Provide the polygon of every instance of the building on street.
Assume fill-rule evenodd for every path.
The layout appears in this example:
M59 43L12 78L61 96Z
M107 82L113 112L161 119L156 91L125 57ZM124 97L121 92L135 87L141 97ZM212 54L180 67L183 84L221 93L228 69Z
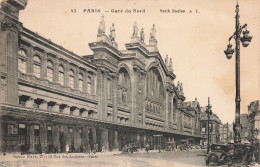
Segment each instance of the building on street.
M173 70L172 61L167 55L164 61L157 47L157 40L155 36L155 25L151 30L149 43L145 44L143 34L139 34L134 30L133 35L125 45L126 50L119 50L117 46L114 25L111 26L109 35L105 34L104 17L102 17L98 29L97 40L88 44L93 53L92 55L80 56L26 28L19 21L19 11L26 7L27 0L8 0L1 3L0 14L1 25L0 34L0 114L1 118L0 129L0 152L18 152L33 153L64 152L68 144L70 152L82 152L88 150L106 151L121 150L128 143L139 143L141 148L149 143L151 149L165 148L167 141L172 141L179 145L182 139L195 144L199 144L200 140L205 138L204 133L200 132L200 123L201 113L199 104L196 100L192 102L185 102L185 98L182 83L174 84L176 77ZM219 140L218 132L220 121L215 114L211 124L211 139L213 143Z
M222 134L222 136L224 132L222 128L221 130L221 126L223 126L220 119L219 118L216 114L212 113L212 115L210 115L209 124L208 123L208 116L206 112L206 107L201 107L200 123L201 125L201 134L204 135L205 139L203 140L201 140L201 144L205 145L206 144L208 143L208 126L209 128L209 135L210 133L209 142L211 144L216 143L220 143L221 141L221 131L223 131Z

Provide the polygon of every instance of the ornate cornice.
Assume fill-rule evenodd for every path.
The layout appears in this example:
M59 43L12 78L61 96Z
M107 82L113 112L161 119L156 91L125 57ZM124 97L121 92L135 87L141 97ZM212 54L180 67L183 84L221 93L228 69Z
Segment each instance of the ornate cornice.
M0 14L1 28L3 31L8 30L16 33L20 33L23 29L22 23L17 20L12 18L12 17L5 15L2 14L1 16Z

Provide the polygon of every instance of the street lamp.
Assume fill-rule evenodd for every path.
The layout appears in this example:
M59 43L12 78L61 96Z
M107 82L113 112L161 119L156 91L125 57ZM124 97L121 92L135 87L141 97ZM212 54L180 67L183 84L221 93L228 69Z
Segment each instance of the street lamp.
M229 44L227 45L227 49L223 52L225 53L227 58L229 59L231 58L234 51L234 49L232 49L232 45L230 44L230 40L233 38L235 41L235 47L236 59L235 63L236 69L236 96L235 100L236 104L235 119L235 123L233 127L235 135L234 138L234 142L240 144L241 142L241 137L240 135L242 130L242 126L240 123L240 100L241 102L240 93L240 40L242 43L243 47L247 47L251 41L252 37L253 36L249 36L249 32L247 29L247 24L245 24L242 26L240 25L239 18L239 6L237 2L235 13L236 11L236 15L235 17L236 21L236 25L235 26L236 30L234 34L229 38ZM243 36L241 39L240 35L242 32L243 30Z
M208 127L207 125L208 130L208 135L207 150L207 154L209 154L210 142L209 144L210 139L210 135L209 134L210 134L209 127L210 119L210 115L212 115L212 112L210 103L210 99L208 96L208 106L206 108L206 112L208 116Z

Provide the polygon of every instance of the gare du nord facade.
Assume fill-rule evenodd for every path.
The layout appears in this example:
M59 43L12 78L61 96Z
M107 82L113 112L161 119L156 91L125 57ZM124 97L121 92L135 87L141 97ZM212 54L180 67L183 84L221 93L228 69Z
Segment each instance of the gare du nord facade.
M184 102L185 98L183 92L182 84L174 85L175 74L173 73L171 60L163 60L157 47L157 40L153 37L147 45L136 35L129 39L129 43L125 44L126 50L118 50L116 42L104 33L98 33L97 42L89 43L89 47L93 51L93 55L79 56L54 43L22 26L18 19L19 11L25 8L27 0L9 0L1 2L0 15L1 22L0 37L1 86L0 93L1 133L0 152L15 152L36 153L43 152L48 153L53 152L55 148L64 153L66 144L70 146L70 152L80 152L87 148L93 149L95 144L97 151L106 151L121 150L128 143L139 143L140 147L144 147L148 143L151 149L165 148L167 142L175 142L177 146L183 139L193 144L198 144L203 137L200 134L200 107L198 101Z

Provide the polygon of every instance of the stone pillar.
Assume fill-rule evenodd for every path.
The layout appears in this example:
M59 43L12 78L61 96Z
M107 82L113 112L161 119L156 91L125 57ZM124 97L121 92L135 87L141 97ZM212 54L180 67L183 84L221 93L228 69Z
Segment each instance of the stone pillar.
M143 139L144 146L146 146L147 143L146 138L146 134L144 134Z
M43 79L47 79L47 69L46 71L47 67L47 53L44 51L41 61L41 76Z
M60 133L59 128L60 130L59 125L54 125L52 130L52 134L53 142L54 147L58 146L59 149L60 147L60 139L59 141L60 137L60 135L59 137Z
M137 94L138 90L138 86L140 70L139 67L134 67L133 84L131 84L132 91L132 95L131 99L132 99L131 107L131 111L130 124L135 125L137 125L139 121L139 111L138 106L137 104L139 99L137 99L138 93Z
M74 82L74 86L75 90L79 90L79 79L78 81L79 77L78 78L79 74L79 68L80 67L76 66L75 71Z
M79 134L80 128L79 127L75 127L73 128L74 138L74 143L75 151L78 152L80 151L81 141L80 132Z
M150 149L154 149L154 141L153 143L154 139L153 141L153 136L150 136Z
M103 91L101 98L102 98L101 102L102 106L102 120L107 120L107 83L108 71L103 69L102 80L102 93Z
M0 84L1 92L0 103L15 105L19 105L18 90L18 57L17 59L18 53L18 36L22 29L22 23L20 23L18 19L19 17L19 11L25 9L27 2L27 0L19 1L21 0L9 0L7 1L2 1L0 11L0 32L1 36L0 43Z
M101 119L102 119L102 96L103 92L102 87L103 83L102 85L102 76L101 69L98 69L97 72L97 84L96 82L97 86L97 90L96 88L97 96L99 97L98 108L98 112L99 110L98 114L98 118Z
M34 153L35 151L35 144L34 139L35 141L34 136L34 125L33 124L29 124L29 134L30 144L29 151L30 153Z
M108 139L108 130L106 129L102 129L101 139L102 143L102 151L108 151L109 146ZM104 149L106 150L103 150Z
M3 126L3 122L1 117L2 113L1 108L0 111L0 153L3 153L5 151L4 148L5 142L4 144L4 139Z
M54 72L53 70L54 74L53 82L57 84L59 83L59 59L57 56L54 61Z
M87 149L87 145L89 141L88 136L88 129L89 131L88 127L83 127L82 130L82 141L81 142L83 147L84 145Z
M114 150L117 151L119 150L118 137L118 133L115 129L114 134Z
M138 133L140 132L136 133L136 142L140 144L140 133Z
M165 114L163 114L163 115L165 119L165 129L168 130L169 128L169 91L166 91L166 96L165 94L166 98L165 103L166 103L165 108Z
M117 96L118 96L117 94L118 90L117 92L118 86L117 87L118 81L118 76L114 76L112 84L112 91L113 97L112 95L113 101L113 122L116 123L117 123L117 102L118 104L117 100Z
M70 66L68 62L65 62L64 65L64 85L65 87L69 87L69 78L68 74L70 69Z
M96 128L92 128L93 142L95 145L96 143Z
M47 136L47 127L46 123L42 123L40 126L40 138L42 153L46 153L48 149Z
M33 72L33 64L34 50L32 45L31 45L28 50L27 53L28 59L27 68L28 66L28 71L27 71L29 75L29 76L33 76L34 75Z

